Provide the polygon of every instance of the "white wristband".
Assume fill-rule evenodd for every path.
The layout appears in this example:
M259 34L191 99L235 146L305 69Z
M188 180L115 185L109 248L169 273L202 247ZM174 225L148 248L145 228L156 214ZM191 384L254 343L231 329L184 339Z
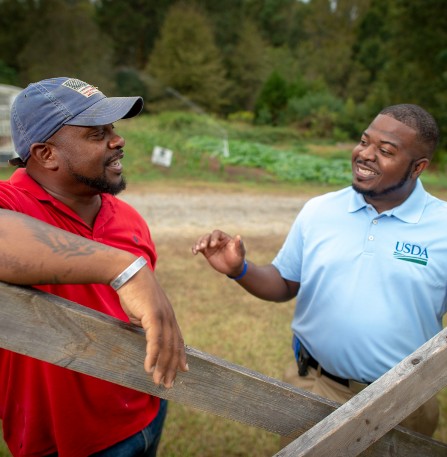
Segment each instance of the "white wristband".
M110 282L110 286L116 291L122 286L130 279L147 264L146 259L142 256L137 259L113 280Z

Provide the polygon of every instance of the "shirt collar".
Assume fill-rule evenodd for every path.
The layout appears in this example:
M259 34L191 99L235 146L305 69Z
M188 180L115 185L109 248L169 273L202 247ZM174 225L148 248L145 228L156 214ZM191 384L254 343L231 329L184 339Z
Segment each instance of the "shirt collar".
M52 204L55 208L80 221L84 224L85 223L74 211L59 200L50 194L27 173L25 168L19 168L13 173L9 179L9 181L13 186L21 189L33 195L38 201L46 201ZM107 213L112 217L115 212L114 202L116 201L114 197L108 194L101 194L101 208L98 214L95 222L95 226L97 225L97 221L105 217L102 214L105 207L108 209Z
M427 194L420 180L418 178L415 188L408 198L400 205L382 213L384 215L397 217L404 222L411 223L418 223L424 210L427 198ZM348 212L355 212L365 208L368 204L360 193L354 191L351 186L352 191L348 207Z
M25 168L19 168L10 176L9 182L15 187L19 188L28 192L39 200L44 201L52 201L56 200L42 187L33 179L28 175Z

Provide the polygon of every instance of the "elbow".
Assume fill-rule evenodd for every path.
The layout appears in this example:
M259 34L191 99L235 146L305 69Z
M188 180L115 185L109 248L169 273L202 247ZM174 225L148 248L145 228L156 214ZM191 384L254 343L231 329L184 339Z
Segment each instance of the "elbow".
M300 285L300 283L288 280L282 278L284 282L284 293L282 299L279 301L283 302L288 301L296 297L298 293Z
M277 303L281 303L286 302L294 298L296 296L287 294L288 295L281 296L283 297L278 297L271 301L273 301Z

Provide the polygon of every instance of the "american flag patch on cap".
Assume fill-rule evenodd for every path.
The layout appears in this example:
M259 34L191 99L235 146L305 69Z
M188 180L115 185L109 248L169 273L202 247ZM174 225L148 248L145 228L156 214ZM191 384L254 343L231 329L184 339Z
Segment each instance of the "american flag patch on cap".
M86 97L87 98L95 94L100 93L101 93L98 89L98 88L91 85L80 80L72 78L65 81L62 85L73 90Z

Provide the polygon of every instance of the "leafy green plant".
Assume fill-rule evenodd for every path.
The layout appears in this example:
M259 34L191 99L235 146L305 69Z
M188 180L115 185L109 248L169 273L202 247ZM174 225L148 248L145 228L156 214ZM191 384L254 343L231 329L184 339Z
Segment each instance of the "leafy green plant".
M305 183L340 186L349 184L351 180L350 154L353 145L348 143L338 144L333 139L311 138L303 139L303 134L294 128L286 127L258 126L227 121L202 114L186 112L166 112L159 115L144 115L117 123L116 129L126 140L124 164L126 175L129 181L141 182L162 179L191 179L211 182L228 181L235 179L228 171L229 167L239 167L265 173L266 181L289 184ZM169 169L151 164L151 154L155 145L171 149L174 153L172 164ZM443 174L431 169L425 172L422 179L438 190L446 189ZM245 182L260 182L259 175L247 173L238 178ZM225 157L225 143L227 139L229 156ZM340 139L345 140L342 134Z

